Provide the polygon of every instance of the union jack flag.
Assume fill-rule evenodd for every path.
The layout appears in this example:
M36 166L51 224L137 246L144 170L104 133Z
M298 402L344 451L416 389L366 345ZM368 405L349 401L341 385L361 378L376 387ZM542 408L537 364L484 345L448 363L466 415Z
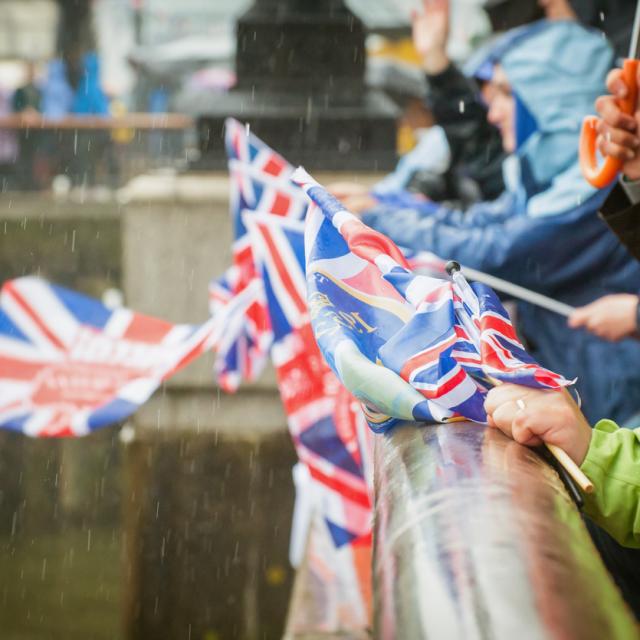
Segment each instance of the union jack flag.
M371 508L370 489L367 481L371 444L358 407L323 361L312 332L306 301L306 287L304 271L304 222L256 212L245 216L256 258L263 278L274 337L271 353L290 432L299 458L307 467L318 488L320 508L335 545L339 547L348 543L369 543L371 534Z
M34 277L26 277L6 282L0 294L0 427L20 431L31 436L79 436L126 418L148 399L162 382L212 346L217 328L213 319L200 326L176 325L123 308L110 310L96 300Z
M292 172L292 167L285 159L251 132L248 124L243 124L232 118L228 118L225 122L225 145L228 158L253 167L262 174L278 177L288 177Z
M572 384L560 376L541 367L526 352L516 335L508 314L493 291L483 284L469 285L459 272L452 281L414 274L409 268L403 253L386 237L363 224L302 170L293 175L317 206L310 212L306 228L307 274L308 293L314 332L327 362L350 391L361 400L370 426L376 431L383 431L399 420L446 422L465 419L485 423L484 399L488 388L497 380L534 387L555 389Z
M284 159L250 132L247 127L232 118L226 121L225 139L229 162L231 191L230 206L234 232L233 264L223 277L212 282L209 289L210 308L212 315L224 313L224 308L239 295L243 297L244 313L237 313L241 305L235 304L236 320L227 328L223 343L218 345L215 369L219 384L225 391L234 391L243 380L254 380L262 371L272 339L272 332L261 278L257 274L251 245L243 218L243 212L258 210L289 218L303 219L308 205L308 200L303 192L289 181L293 168Z

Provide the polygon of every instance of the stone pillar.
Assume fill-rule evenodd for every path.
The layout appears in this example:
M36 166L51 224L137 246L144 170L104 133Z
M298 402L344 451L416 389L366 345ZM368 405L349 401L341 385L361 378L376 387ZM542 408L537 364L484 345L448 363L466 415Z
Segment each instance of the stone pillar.
M130 428L125 431L127 480L125 492L126 585L125 604L126 636L131 639L218 638L278 638L282 635L292 575L287 558L293 499L291 472L295 459L273 374L232 396L221 394L213 383L212 358L204 356L175 377L132 417ZM123 212L123 271L126 304L134 309L178 322L198 323L207 320L207 285L212 276L221 274L230 263L231 234L228 211L228 184L226 176L141 178L133 182Z

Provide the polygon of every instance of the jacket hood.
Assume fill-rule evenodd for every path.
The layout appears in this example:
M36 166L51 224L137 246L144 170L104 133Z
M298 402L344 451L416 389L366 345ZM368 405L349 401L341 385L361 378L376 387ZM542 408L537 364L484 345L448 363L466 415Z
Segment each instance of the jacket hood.
M594 112L594 103L597 97L605 92L605 78L613 63L613 52L600 33L583 27L576 22L562 21L543 21L528 37L520 38L514 46L503 52L499 61L515 93L536 121L536 129L517 152L521 166L521 180L529 198L547 191L565 174L572 184L562 184L561 194L575 194L576 203L583 201L594 192L581 177L578 167L578 143L581 124L584 117ZM549 198L547 193L546 203L553 202Z

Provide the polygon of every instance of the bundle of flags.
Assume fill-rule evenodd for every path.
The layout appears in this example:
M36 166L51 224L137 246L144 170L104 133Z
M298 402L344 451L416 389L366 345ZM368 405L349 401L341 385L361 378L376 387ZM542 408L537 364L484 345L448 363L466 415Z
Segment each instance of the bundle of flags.
M213 319L200 326L176 325L123 308L111 310L96 300L34 277L25 277L5 282L0 296L0 426L34 436L79 436L126 418L148 399L161 383L210 347L216 339L216 325Z
M361 430L360 412L323 360L314 338L307 309L304 270L304 223L257 212L245 217L267 294L267 304L274 335L271 354L290 431L300 460L307 465L312 478L320 484L323 491L323 513L337 547L360 538L369 539L371 530L371 503L365 473L369 447L365 430Z
M389 239L366 226L301 169L292 176L304 189L317 206L310 210L306 227L306 270L309 306L315 335L326 360L345 386L361 401L370 426L375 431L384 431L400 420L448 422L458 420L486 421L484 402L487 390L497 381L512 382L532 387L557 389L572 383L537 364L527 353L518 339L506 311L493 291L485 285L467 283L459 272L452 281L414 274L401 251Z
M235 230L234 265L229 273L241 273L240 285L230 297L230 305L250 286L256 287L255 296L260 302L261 327L267 327L262 344L252 354L245 346L253 341L255 322L246 315L232 332L227 325L223 339L229 342L230 349L218 349L219 379L247 380L256 373L262 349L267 349L275 368L280 392L294 446L309 482L300 500L312 502L313 521L320 527L311 530L309 549L324 547L322 566L311 566L327 592L333 593L343 621L347 611L351 622L356 618L366 627L370 603L371 530L372 521L370 457L373 442L358 404L342 386L324 361L314 338L307 306L304 247L304 217L310 202L302 189L289 182L293 169L256 137L235 121L228 121L226 135L232 186L232 215ZM241 351L249 366L233 368ZM304 527L291 535L308 540Z
M228 119L225 124L225 143L228 156L231 188L230 207L234 237L233 250L233 264L222 277L211 281L209 293L210 311L213 316L225 317L226 332L217 348L216 373L219 385L227 392L234 392L243 381L252 381L260 374L267 359L273 337L266 307L266 299L262 280L257 274L251 245L243 218L244 211L260 211L294 219L303 219L309 202L303 192L292 184L289 179L293 169L289 163L236 120Z

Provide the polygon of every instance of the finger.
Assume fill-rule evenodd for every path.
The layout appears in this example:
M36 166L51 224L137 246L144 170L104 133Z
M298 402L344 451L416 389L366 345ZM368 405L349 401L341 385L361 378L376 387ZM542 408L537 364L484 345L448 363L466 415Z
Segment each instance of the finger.
M602 137L600 141L596 143L599 150L603 155L621 160L623 162L627 162L636 159L636 151L622 146L611 141L604 137Z
M597 132L606 140L635 151L640 147L640 138L636 135L625 130L611 127L602 120L598 122L596 128Z
M513 438L512 431L512 427L514 419L519 409L515 403L512 401L501 405L496 409L492 415L493 424L506 435Z
M617 85L621 82L626 90L627 87L622 80L622 69L612 69L607 75L607 91L610 93L615 93Z
M596 109L606 123L612 127L625 129L629 131L635 131L636 127L635 119L631 116L621 111L614 98L610 96L600 96L595 103Z
M583 326L588 320L590 316L590 311L589 306L586 306L575 309L568 319L568 325L572 328L577 328Z
M614 69L608 73L606 81L607 90L612 94L618 97L626 97L627 92L627 88L622 79L623 74L621 69Z
M522 387L518 385L508 384L504 384L495 387L489 391L485 400L485 409L489 414L493 414L498 407L523 395Z
M538 446L542 444L543 444L543 440L539 437L534 435L530 437L527 441L519 443L526 446L531 447Z
M512 438L521 444L526 444L532 440L533 438L537 436L531 429L531 421L529 418L529 414L524 410L520 410L514 417L511 426Z

